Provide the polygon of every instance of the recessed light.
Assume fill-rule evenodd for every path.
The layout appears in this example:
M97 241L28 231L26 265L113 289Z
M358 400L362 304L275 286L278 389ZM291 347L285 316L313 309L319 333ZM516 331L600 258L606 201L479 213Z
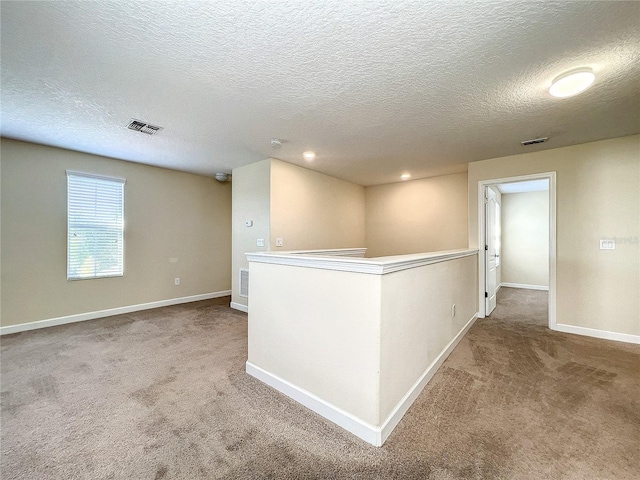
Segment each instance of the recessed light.
M401 175L401 179L404 180L409 180L407 179L411 178L411 174L409 173L404 173Z
M303 153L303 158L307 161L312 161L314 160L316 156L315 152L311 151L306 151L304 152Z
M578 94L589 88L593 83L595 79L595 75L590 68L582 68L563 73L554 79L548 92L553 96L560 98L570 97Z

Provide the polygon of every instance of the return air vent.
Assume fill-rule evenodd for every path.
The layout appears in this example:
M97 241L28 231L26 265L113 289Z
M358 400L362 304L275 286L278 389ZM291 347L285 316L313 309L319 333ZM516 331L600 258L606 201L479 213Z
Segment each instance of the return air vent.
M524 146L532 145L546 142L548 139L548 137L541 137L539 138L533 139L531 140L523 141L520 143Z
M239 296L244 297L248 297L249 289L249 269L242 269L242 267L239 271Z
M129 129L150 135L154 135L164 127L149 124L140 120L132 119L127 126Z

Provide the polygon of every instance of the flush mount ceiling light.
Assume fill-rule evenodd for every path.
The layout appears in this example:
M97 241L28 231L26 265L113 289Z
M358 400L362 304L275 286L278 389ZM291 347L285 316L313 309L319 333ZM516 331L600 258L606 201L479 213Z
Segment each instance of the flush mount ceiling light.
M411 174L409 173L404 173L401 175L401 179L404 180L409 180L407 179L411 178Z
M548 92L553 96L560 98L564 98L573 96L583 92L591 86L595 79L595 75L590 68L582 68L563 73L554 79Z
M303 153L303 158L307 161L312 161L314 160L316 156L315 152L311 151L306 151L304 152Z

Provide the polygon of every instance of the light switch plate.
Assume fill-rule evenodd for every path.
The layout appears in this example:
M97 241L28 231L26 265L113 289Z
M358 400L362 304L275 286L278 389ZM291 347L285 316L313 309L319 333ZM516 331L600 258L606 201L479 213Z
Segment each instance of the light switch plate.
M264 247L265 245L265 240L260 238L258 239L257 240L257 246L260 247Z

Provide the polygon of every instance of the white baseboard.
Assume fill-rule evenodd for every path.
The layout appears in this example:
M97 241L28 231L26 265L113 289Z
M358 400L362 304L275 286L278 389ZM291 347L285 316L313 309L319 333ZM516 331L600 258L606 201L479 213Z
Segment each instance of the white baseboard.
M365 441L375 446L382 446L381 427L376 427L360 419L306 390L294 385L278 376L267 371L247 361L246 368L247 373L296 401Z
M586 336L629 343L640 344L640 335L627 334L602 330L563 324L556 324L554 330L566 333L576 334Z
M222 291L183 297L170 299L140 304L78 314L70 315L15 325L0 327L0 335L4 335L59 325L84 321L116 315L156 308L186 303L216 298L231 295L231 290Z
M478 317L477 312L428 367L395 407L389 416L381 426L374 426L305 390L247 361L246 366L247 373L284 394L365 441L375 446L382 446L404 415L445 360L473 324Z
M382 425L382 443L384 443L428 383L440 367L478 318L478 312L474 315L436 358L426 369L415 383L394 408L391 413Z
M238 303L234 302L231 302L230 305L231 308L247 313L248 313L248 306Z
M550 287L546 286L538 285L523 284L515 283L501 282L500 287L518 288L523 289L540 290L544 291L548 291Z

